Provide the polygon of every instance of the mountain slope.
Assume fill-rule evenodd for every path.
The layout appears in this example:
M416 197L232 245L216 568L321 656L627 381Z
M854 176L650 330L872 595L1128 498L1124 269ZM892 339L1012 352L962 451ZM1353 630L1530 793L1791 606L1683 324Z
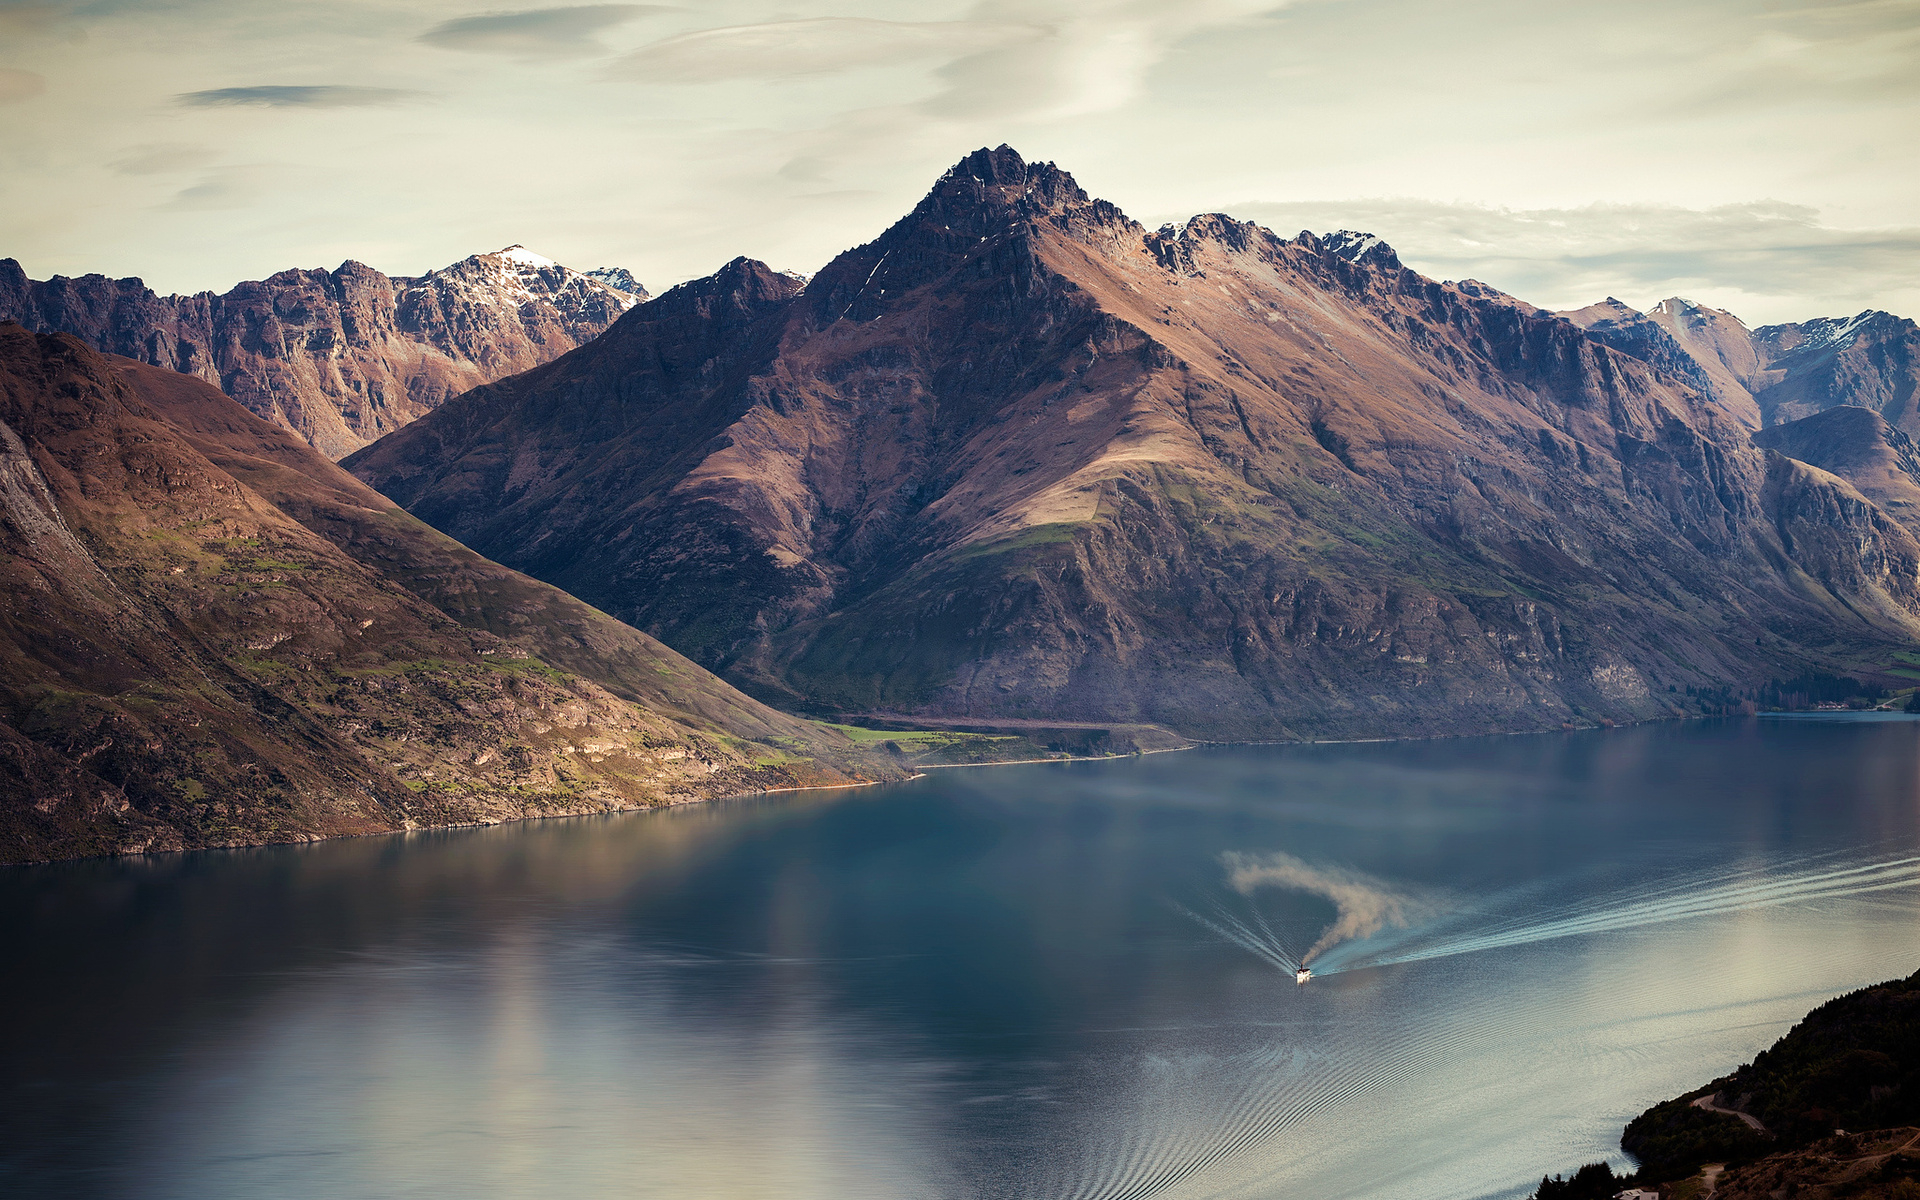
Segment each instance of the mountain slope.
M769 787L896 776L836 733L765 708L650 639L562 594L483 560L401 513L288 433L265 424L202 382L0 322L0 572L7 584L0 614L0 861L28 861L89 853L261 842L655 804Z
M1871 310L1850 319L1828 318L1749 329L1733 314L1671 297L1642 314L1611 298L1603 303L1559 314L1608 344L1644 361L1685 374L1689 363L1700 384L1736 411L1750 428L1777 426L1843 405L1871 409L1908 434L1920 434L1920 328L1911 320Z
M1845 405L1758 432L1753 439L1756 444L1839 476L1916 533L1920 533L1920 451L1913 439L1869 408Z
M1829 474L1753 449L1736 421L1688 375L1646 364L1487 288L1437 284L1403 268L1385 244L1359 233L1288 240L1215 214L1150 233L1046 163L1031 166L1007 148L970 155L882 238L841 255L803 287L745 259L637 308L596 341L540 369L475 390L344 464L427 522L645 629L760 695L817 708L956 716L1152 721L1203 737L1269 737L1527 727L1665 713L1692 688L1753 681L1909 639L1919 628L1920 544L1855 490Z
M474 386L533 367L595 337L647 293L624 270L604 269L584 275L515 246L490 254L476 255L418 278L391 277L354 261L334 271L294 270L237 286L225 295L157 296L137 279L110 280L100 275L31 282L15 260L0 260L0 320L16 320L35 332L71 332L95 348L193 375L217 386L256 414L294 431L331 457L341 457Z

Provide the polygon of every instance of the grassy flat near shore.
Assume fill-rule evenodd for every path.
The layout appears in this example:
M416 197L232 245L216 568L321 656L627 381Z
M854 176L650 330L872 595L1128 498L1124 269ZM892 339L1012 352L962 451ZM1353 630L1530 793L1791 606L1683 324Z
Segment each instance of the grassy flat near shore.
M953 729L880 728L821 722L864 748L881 750L915 767L977 765L1051 759L1118 757L1159 746L1140 746L1128 727L1103 728L1079 727L969 730Z

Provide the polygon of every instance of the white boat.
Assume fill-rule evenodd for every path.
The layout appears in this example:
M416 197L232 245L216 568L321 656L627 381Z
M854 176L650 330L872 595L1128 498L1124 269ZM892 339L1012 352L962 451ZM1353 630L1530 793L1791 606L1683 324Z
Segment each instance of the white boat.
M1296 981L1297 985L1303 985L1312 978L1312 972L1309 968L1302 966L1296 970Z

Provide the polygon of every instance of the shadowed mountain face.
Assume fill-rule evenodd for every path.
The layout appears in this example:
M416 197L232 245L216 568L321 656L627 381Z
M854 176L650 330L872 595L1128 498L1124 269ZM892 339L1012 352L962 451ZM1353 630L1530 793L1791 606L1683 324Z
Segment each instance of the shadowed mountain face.
M1644 362L1481 285L1438 284L1405 269L1379 240L1355 233L1290 239L1216 215L1150 233L1049 165L1026 163L1005 147L970 155L895 227L800 284L745 259L639 307L593 343L533 372L478 389L348 460L349 469L441 530L628 620L765 697L822 708L953 716L1155 721L1204 737L1270 737L1515 728L1666 713L1693 686L1720 686L1837 662L1920 632L1920 544L1840 479L1753 447L1737 419L1693 375Z
M1658 366L1688 376L1751 428L1780 425L1843 405L1871 409L1908 434L1920 436L1920 328L1911 320L1872 310L1851 318L1823 318L1750 330L1733 314L1672 297L1642 314L1611 298L1599 304L1560 314L1617 349Z
M1869 408L1844 405L1755 433L1754 443L1840 476L1914 532L1920 533L1920 451L1913 439Z
M0 863L133 850L241 844L647 805L764 788L900 774L868 759L837 733L765 708L646 636L549 587L485 560L407 516L287 432L263 422L196 378L93 353L71 337L36 335L0 322L0 805Z
M19 321L32 331L73 333L94 348L203 378L273 423L294 431L330 457L340 458L472 387L544 363L596 336L647 294L624 270L604 269L584 275L516 247L468 258L418 278L392 277L352 261L334 271L294 270L239 285L224 295L158 296L136 279L111 280L99 275L31 282L15 260L0 260L0 319Z

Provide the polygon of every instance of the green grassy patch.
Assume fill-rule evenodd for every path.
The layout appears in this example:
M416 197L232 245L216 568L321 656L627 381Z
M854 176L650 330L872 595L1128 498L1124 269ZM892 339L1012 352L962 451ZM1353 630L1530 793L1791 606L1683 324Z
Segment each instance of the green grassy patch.
M557 669L537 658L520 658L514 659L490 657L482 657L480 663L487 668L517 675L538 675L556 683L565 683L572 677Z
M1071 543L1081 523L1059 522L1029 527L1009 537L967 546L952 556L956 562L1048 546Z
M908 753L943 748L961 743L1023 740L1016 735L995 735L946 730L916 730L910 731L880 730L823 722L825 726L839 731L857 744L871 746L892 742Z

